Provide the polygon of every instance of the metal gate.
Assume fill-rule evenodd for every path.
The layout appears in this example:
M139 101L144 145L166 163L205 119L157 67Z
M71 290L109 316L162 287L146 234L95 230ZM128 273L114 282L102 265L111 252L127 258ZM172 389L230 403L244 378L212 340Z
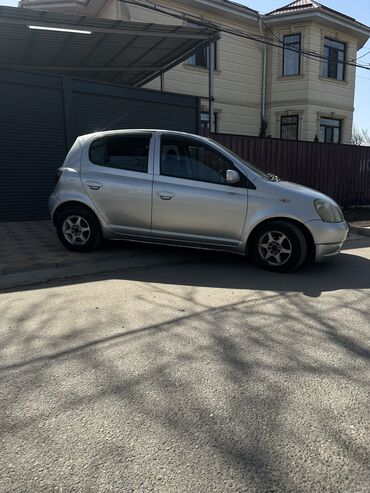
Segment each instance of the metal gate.
M332 197L342 206L370 206L370 147L349 145L287 140L228 134L212 133L207 135L233 151L247 161L252 162L266 171L275 173L282 178L316 189Z
M198 133L199 127L199 111L200 105L198 97L173 94L141 89L129 88L53 75L0 69L0 221L35 220L48 218L47 199L53 185L53 176L57 168L61 165L68 150L77 136L95 131L125 128L159 128Z

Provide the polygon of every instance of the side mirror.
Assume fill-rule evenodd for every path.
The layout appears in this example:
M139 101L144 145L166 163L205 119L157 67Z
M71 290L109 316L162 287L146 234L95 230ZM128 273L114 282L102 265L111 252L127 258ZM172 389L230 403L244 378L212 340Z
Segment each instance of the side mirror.
M235 184L240 182L240 176L238 172L234 170L227 170L226 173L226 183L232 185L230 184Z

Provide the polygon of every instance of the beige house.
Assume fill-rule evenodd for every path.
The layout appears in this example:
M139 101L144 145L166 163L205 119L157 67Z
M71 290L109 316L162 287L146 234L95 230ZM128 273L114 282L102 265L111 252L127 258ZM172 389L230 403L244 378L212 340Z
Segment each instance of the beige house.
M330 9L314 1L299 0L263 16L253 10L228 0L139 0L130 4L113 0L22 0L19 5L23 7L148 23L174 24L211 23L220 27L221 37L217 44L209 49L201 49L186 62L177 66L147 86L154 89L201 96L202 100L201 124L219 132L239 134L258 135L264 131L268 137L350 143L354 107L355 69L353 63L357 52L366 42L370 35L370 28L345 15ZM209 119L209 108L214 117ZM136 4L145 4L148 8Z

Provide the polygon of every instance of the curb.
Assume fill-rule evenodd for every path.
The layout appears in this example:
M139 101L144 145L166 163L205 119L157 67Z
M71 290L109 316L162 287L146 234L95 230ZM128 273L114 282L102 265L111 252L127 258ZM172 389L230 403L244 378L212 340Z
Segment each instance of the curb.
M370 237L370 227L368 227L354 226L350 225L350 233L351 233L363 236Z
M166 264L171 265L189 262L189 259L181 255L149 255L145 257L137 255L130 256L121 261L115 258L99 262L98 264L84 263L54 267L35 270L30 270L4 275L0 277L0 292L3 291L35 285L49 282L58 281L65 279L74 279L91 275L99 275L127 270L134 268L144 268L153 267Z
M44 271L55 269L59 271L59 270L72 267L79 268L88 264L85 260L84 262L80 262L72 263L74 262L64 263L55 263L35 264L30 267L24 267L20 268L16 267L2 269L0 272L1 275L11 275L26 274L30 274L35 272Z

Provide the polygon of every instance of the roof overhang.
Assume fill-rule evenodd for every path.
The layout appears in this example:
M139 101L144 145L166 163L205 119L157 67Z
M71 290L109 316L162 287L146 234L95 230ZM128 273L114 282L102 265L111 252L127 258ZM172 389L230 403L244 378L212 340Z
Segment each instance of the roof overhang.
M9 7L0 6L0 67L25 70L46 71L76 77L131 86L141 86L185 60L198 49L218 39L219 34L216 30L204 27L194 27L174 26L92 18L81 16Z
M228 0L186 0L187 6L193 6L198 9L200 9L217 14L222 16L226 15L229 17L243 21L247 21L256 22L257 15L257 11L239 3Z
M315 21L336 28L353 36L358 39L359 43L358 46L359 50L366 42L370 36L370 28L367 26L349 18L339 15L334 15L333 12L329 13L319 9L309 10L311 11L302 12L288 13L264 16L264 20L269 26L289 24L291 25L294 22Z

